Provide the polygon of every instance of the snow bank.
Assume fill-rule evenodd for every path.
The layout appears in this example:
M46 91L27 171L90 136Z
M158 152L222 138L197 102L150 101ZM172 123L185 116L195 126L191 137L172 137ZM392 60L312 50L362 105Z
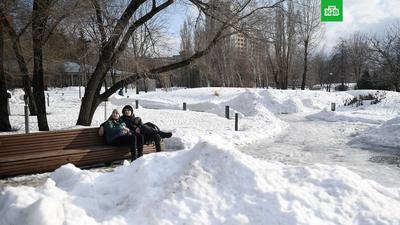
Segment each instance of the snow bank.
M307 116L305 117L312 120L317 119L330 122L337 122L341 121L354 122L358 122L374 124L379 124L385 121L383 118L378 118L377 119L376 114L367 112L357 112L355 111L350 113L336 112L323 110L323 111L313 114Z
M356 142L360 142L372 145L396 148L400 148L400 116L388 121L377 127L373 127L368 129L362 133L353 140Z
M81 170L71 165L65 165L54 172L43 186L37 188L21 187L8 187L0 194L0 224L8 225L15 224L45 225L72 224L77 225L106 224L110 225L121 224L174 224L276 224L285 225L302 224L307 225L360 224L367 225L371 224L394 225L400 222L400 189L390 189L368 180L364 180L358 175L342 167L317 165L309 167L301 166L290 166L279 163L258 160L237 151L229 144L210 145L210 141L201 141L193 149L178 152L147 155L131 164L120 167L113 173L97 173Z

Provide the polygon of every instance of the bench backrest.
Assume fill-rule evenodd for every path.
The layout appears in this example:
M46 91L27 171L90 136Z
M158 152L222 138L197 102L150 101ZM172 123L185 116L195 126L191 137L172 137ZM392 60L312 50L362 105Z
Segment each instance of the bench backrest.
M39 132L27 134L5 135L0 136L0 157L9 155L18 154L27 154L35 152L39 152L59 150L76 148L87 147L85 146L105 145L104 138L98 135L98 128L86 128L82 129L59 131Z

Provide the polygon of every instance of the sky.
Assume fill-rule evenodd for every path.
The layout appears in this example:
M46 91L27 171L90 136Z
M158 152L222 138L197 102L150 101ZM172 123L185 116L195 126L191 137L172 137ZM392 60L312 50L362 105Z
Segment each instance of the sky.
M343 22L326 23L325 46L327 52L331 51L330 50L341 37L345 38L354 32L358 31L371 34L382 34L390 25L400 24L400 0L343 0L344 17Z
M400 0L343 0L344 16L343 22L334 22L326 23L326 33L320 46L324 46L324 52L329 53L332 48L340 38L347 38L354 32L358 31L373 34L381 34L390 26L396 24L400 24ZM169 39L167 41L169 48L161 50L163 55L173 55L179 53L180 43L179 31L185 18L195 11L191 10L188 10L188 6L182 4L182 1L178 1L178 4L170 8L167 13L168 20L167 22Z

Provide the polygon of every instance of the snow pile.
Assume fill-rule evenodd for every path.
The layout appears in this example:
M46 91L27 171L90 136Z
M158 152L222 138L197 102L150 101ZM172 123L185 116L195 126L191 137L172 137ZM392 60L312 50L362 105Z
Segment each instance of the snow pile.
M362 133L353 140L356 142L358 141L372 145L396 148L400 148L400 116L388 121L377 127L373 127L368 129Z
M326 121L331 122L347 121L348 122L358 122L374 124L379 124L385 121L384 118L377 117L377 115L372 112L359 112L355 111L350 113L346 112L347 113L332 111L328 111L324 110L308 116L305 117L312 120L317 119Z
M65 224L106 224L110 225L119 224L213 224L278 224L283 225L302 224L306 225L349 224L380 224L394 225L400 222L400 189L390 189L368 180L363 179L358 175L342 167L317 165L309 167L301 166L290 166L279 163L258 160L237 151L227 144L214 145L207 141L201 141L192 150L148 155L131 164L120 167L113 173L95 173L78 169L71 165L66 165L55 171L44 185L38 188L20 187L8 187L0 194L0 224L60 225Z
M171 92L164 92L161 98L159 92L155 92L131 97L139 98L140 105L146 108L162 108L167 107L171 109L182 109L182 102L186 102L189 110L212 112L219 111L218 115L224 116L224 106L234 102L240 106L253 103L255 101L266 108L270 111L277 114L287 113L306 112L324 109L330 107L330 102L343 102L345 99L352 98L352 95L342 92L336 92L332 93L319 91L282 90L268 89L221 88L220 88L198 88L194 89L183 89Z
M380 91L380 95L385 96L382 101L377 104L371 104L371 101L363 101L363 105L359 106L355 106L355 104L347 106L344 106L344 99L339 100L333 101L332 102L336 103L336 112L327 111L331 108L307 116L308 119L316 119L323 120L331 122L346 121L351 122L359 122L371 124L380 124L386 121L394 118L400 114L400 93L385 91ZM347 93L349 96L345 98L345 100L349 100L360 95L365 96L370 95L374 96L377 92L376 90L353 90L355 91L341 92L342 94Z
M271 89L269 90L265 90L260 93L263 97L263 101L267 108L274 113L282 114L286 114L302 112L310 112L318 110L322 110L330 108L330 104L333 102L340 102L352 96L344 92L334 92L334 93L319 91L312 91L290 90L277 90Z

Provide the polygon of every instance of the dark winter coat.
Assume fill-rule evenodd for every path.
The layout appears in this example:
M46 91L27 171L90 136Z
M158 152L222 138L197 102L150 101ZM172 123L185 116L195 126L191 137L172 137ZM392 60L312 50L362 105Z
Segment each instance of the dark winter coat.
M123 129L127 127L123 120L119 119L117 120L108 120L102 125L104 128L106 139L107 144L109 144L111 145L116 138L120 136L129 135L129 134Z
M140 117L135 117L133 113L132 116L127 116L125 115L121 116L121 119L131 131L131 132L135 132L136 128L141 128L143 125L142 121Z

